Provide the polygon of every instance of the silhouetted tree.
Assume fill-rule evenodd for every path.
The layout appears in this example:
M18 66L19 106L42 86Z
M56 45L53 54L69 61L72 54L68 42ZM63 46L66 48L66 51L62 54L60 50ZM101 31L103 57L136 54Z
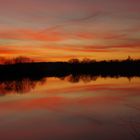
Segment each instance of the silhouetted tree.
M4 57L0 57L0 64L4 64L6 60Z
M81 60L77 59L73 58L75 59L71 59L67 62L74 64L80 63L80 61Z
M26 63L33 62L33 60L31 60L31 59L27 57L20 56L14 59L13 60L13 61L15 64L20 63Z
M131 61L134 60L130 57L132 56L128 56L127 61Z
M21 56L11 59L3 59L2 63L5 64L14 64L25 63L29 63L33 62L33 60L27 57Z
M90 63L91 61L92 60L88 58L84 58L81 62L82 63Z

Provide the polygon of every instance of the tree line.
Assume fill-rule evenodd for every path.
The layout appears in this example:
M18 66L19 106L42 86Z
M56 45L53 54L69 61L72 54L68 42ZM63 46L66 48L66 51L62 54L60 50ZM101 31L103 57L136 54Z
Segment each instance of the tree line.
M85 58L81 60L77 58L73 58L67 61L67 63L74 64L87 64L99 62L106 62L110 63L113 62L111 63L116 62L125 62L123 61L127 62L140 61L140 59L132 59L129 55L128 58L127 58L123 60L117 60L119 59L113 60L107 60L97 61L94 59ZM6 64L4 65L12 64L31 63L35 62L34 60L28 57L22 56L17 56L19 57L12 58L8 58L0 57L0 64Z

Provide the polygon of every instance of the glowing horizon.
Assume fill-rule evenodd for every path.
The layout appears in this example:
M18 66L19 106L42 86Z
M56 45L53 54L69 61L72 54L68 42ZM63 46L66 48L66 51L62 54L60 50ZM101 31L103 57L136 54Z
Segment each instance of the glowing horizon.
M72 58L76 58L80 59L87 58L99 60L118 59L125 59L129 56L135 59L140 59L140 0L105 0L85 0L87 1L79 0L53 0L53 2L50 0L24 0L0 0L0 57L11 58L19 56L26 56L38 61L66 61Z

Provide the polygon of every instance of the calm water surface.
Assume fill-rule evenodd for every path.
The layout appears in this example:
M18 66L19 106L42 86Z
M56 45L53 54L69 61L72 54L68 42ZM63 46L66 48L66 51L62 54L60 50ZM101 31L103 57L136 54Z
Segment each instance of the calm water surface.
M139 140L140 138L140 78L134 78L130 79L126 78L111 78L91 77L85 76L75 77L70 76L63 78L45 78L39 81L33 81L26 79L19 81L10 81L0 82L0 139L3 140Z

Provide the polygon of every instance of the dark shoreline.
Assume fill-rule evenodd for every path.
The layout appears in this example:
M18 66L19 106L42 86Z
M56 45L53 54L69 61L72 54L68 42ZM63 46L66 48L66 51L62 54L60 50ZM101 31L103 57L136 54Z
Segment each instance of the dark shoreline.
M14 64L4 65L0 65L0 81L11 80L13 80L27 78L34 80L36 80L40 79L44 77L64 77L71 74L72 75L89 75L105 77L140 77L140 60L125 60L123 61L102 61L98 62L82 63L58 62L42 62L24 63Z
M132 61L129 60L125 61L108 61L84 63L78 62L74 63L66 62L55 62L27 63L10 64L4 65L0 65L0 95L4 95L9 93L18 93L22 94L23 93L27 93L31 90L35 88L37 83L41 83L42 84L50 77L56 77L62 80L66 80L65 79L68 75L68 82L75 83L80 82L78 81L83 80L84 82L95 81L98 77L109 78L107 77L116 78L125 77L131 80L131 78L136 77L140 77L140 61Z

